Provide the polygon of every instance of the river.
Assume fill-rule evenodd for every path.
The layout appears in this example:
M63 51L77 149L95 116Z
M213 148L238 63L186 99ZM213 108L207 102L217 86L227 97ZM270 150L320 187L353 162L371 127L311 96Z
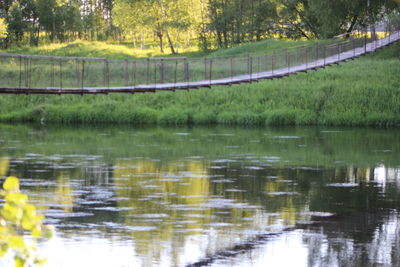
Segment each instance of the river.
M400 135L397 129L309 128L243 128L207 127L164 128L160 127L139 128L124 126L85 127L81 126L58 127L26 125L0 125L0 177L11 175L20 177L22 190L46 217L45 223L55 226L54 236L51 240L39 244L39 251L49 262L44 266L57 267L111 266L115 267L146 266L395 266L400 264Z

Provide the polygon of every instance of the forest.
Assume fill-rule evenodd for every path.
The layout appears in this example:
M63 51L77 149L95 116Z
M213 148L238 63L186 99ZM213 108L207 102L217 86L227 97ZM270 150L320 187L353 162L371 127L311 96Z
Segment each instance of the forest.
M118 42L127 42L138 48L153 47L174 54L181 48L195 46L202 50L229 48L241 43L256 41L269 38L310 39L323 39L364 29L368 25L396 16L399 11L399 1L382 0L213 0L0 0L0 48L6 49L17 46L38 46L43 44L68 42L78 40Z

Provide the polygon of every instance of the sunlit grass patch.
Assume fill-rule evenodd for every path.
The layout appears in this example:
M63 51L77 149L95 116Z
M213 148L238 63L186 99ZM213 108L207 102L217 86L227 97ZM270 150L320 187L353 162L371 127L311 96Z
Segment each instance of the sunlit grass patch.
M216 57L254 55L259 55L268 54L274 52L278 53L288 49L292 49L300 46L309 45L316 43L325 43L330 41L324 40L316 41L273 39L269 39L258 42L250 42L238 45L231 48L206 51L200 51L198 46L194 45L189 47L182 47L177 49L178 55L172 55L168 47L164 47L164 53L161 53L157 44L149 45L142 49L138 47L134 47L131 42L119 43L115 43L87 41L77 41L66 43L59 43L43 45L38 47L16 47L6 50L1 50L1 52L5 52L21 54L42 55L68 57L98 57L112 59L129 59L153 57L175 56L196 57Z
M50 44L37 47L27 47L15 48L1 51L5 52L38 55L59 56L66 57L99 57L113 59L130 59L148 57L162 55L158 48L154 47L150 47L145 49L133 48L128 45L120 44L114 44L103 42L75 41L75 42L56 44ZM189 48L188 51L192 51Z

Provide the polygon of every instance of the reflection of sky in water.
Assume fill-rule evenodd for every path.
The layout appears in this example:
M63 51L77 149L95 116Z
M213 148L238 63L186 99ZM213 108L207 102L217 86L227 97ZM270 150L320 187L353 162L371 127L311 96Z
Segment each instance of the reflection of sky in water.
M60 192L73 195L73 201L64 196L65 206L56 203L52 205L56 210L46 210L50 220L72 218L71 222L62 222L59 236L46 245L51 247L53 251L64 251L72 256L65 260L50 256L49 266L80 266L79 255L85 256L91 264L98 266L109 266L111 258L117 257L112 266L182 266L192 263L258 235L271 231L278 232L286 225L290 226L300 222L312 223L312 217L327 218L335 214L327 212L308 211L307 203L300 201L295 209L292 203L294 196L304 194L297 188L295 180L288 180L286 175L262 175L263 186L259 188L268 201L284 200L280 206L273 208L257 203L248 202L239 196L255 188L235 188L238 178L209 173L203 164L195 161L175 162L170 165L155 165L153 161L144 161L138 162L124 161L113 166L113 178L101 186L80 184L79 181L70 181L71 188ZM353 240L340 237L331 238L323 234L316 234L311 230L306 232L298 230L291 232L286 232L262 242L254 248L236 256L212 261L211 266L263 266L267 261L269 266L307 266L310 260L316 265L341 266L336 257L350 258L347 252L331 250L330 243L338 243L348 251L353 253L355 244ZM373 234L375 240L366 245L374 260L380 263L391 262L391 245L396 225L392 222L395 215L384 223L383 229L393 229L380 234L378 228ZM354 190L358 187L361 177L354 176L354 170L348 170L348 178L339 183L325 183L326 188ZM381 166L374 172L373 181L384 189L384 184L388 181L392 183L398 180L392 176L397 170ZM121 221L115 222L107 217L108 222L94 222L76 223L73 219L95 217L95 211L120 213ZM40 181L36 185L29 179L23 182L24 186L69 187L64 178L55 183ZM261 171L247 166L242 166L240 172ZM97 206L107 204L107 199L118 204L115 206ZM68 205L81 207L82 211L72 210ZM257 175L248 174L246 179L255 179ZM97 237L104 235L104 231L109 233L103 238ZM221 192L214 191L221 186ZM76 229L76 233L68 229Z
M219 260L209 266L230 266L245 267L250 266L254 267L277 266L307 266L308 258L308 250L306 246L303 242L301 232L294 231L296 232L287 233L272 239L259 247L249 252L244 253L239 256L227 259Z
M210 266L321 266L366 265L373 263L390 265L399 254L399 237L398 214L393 211L399 204L400 171L372 158L357 164L349 162L349 151L355 151L357 158L364 154L365 141L358 147L351 147L344 153L335 150L337 141L325 139L346 134L340 131L325 131L316 137L316 132L262 132L246 137L250 129L244 132L224 131L216 133L211 130L198 133L174 130L163 134L132 134L127 135L142 139L137 143L123 139L120 145L106 141L111 138L122 138L125 134L94 134L52 140L44 150L46 139L41 139L40 146L36 147L30 143L25 148L24 140L4 143L14 145L8 154L0 157L0 176L12 174L20 177L23 191L29 194L30 198L48 217L46 221L56 226L56 236L49 242L41 245L42 251L49 259L48 266L181 266L210 258ZM390 162L394 161L392 153L384 153L389 145L371 145L372 157L385 157ZM76 140L90 140L92 135L107 144L98 149L97 143L84 142L70 150ZM237 244L252 247L239 252L234 249ZM189 142L194 137L201 146L190 147ZM230 251L232 256L217 257ZM172 150L179 146L180 151ZM166 142L157 143L160 139Z
M82 240L71 240L71 238L62 238L57 235L55 235L52 239L41 247L42 255L47 257L48 260L46 266L62 267L81 266L123 266L130 267L143 266L141 262L140 258L136 257L133 251L134 243L126 241L120 242L102 238L98 238L94 236L90 238L86 238Z

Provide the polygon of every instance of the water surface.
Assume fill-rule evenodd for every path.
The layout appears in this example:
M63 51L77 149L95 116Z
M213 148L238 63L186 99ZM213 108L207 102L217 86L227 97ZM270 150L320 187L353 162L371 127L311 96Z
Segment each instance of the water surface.
M398 208L400 203L400 136L397 130L310 128L266 128L262 129L232 128L146 128L120 127L42 127L1 125L0 130L0 176L13 175L20 178L22 189L46 216L46 223L55 225L55 237L50 241L40 245L42 255L48 258L48 266L267 266L394 266L400 263L400 229Z

